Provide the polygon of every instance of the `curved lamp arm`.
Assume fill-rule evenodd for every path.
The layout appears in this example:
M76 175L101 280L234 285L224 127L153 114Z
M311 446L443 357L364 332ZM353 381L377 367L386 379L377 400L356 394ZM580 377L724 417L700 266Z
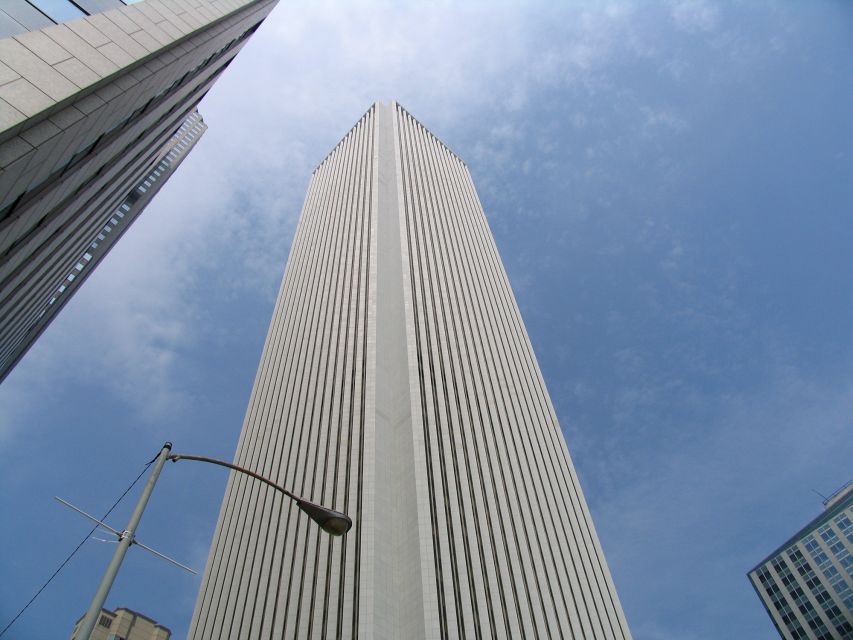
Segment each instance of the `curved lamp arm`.
M348 532L352 526L352 520L344 513L307 501L261 475L237 465L209 457L185 454L171 454L167 458L173 462L184 459L210 463L225 467L252 477L270 486L295 501L297 506L326 532L334 536L339 536Z

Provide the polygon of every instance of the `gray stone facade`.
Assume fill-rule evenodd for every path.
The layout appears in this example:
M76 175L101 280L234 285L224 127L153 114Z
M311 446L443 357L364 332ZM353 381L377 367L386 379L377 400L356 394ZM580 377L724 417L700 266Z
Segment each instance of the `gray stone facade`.
M273 7L277 0L147 0L67 21L0 39L0 381L5 377L60 307L54 305L45 323L45 307L128 196L149 177L180 129L188 123L201 99ZM0 4L4 12L21 9L21 3ZM89 6L108 6L100 0Z
M350 514L355 524L345 538L329 538L277 492L240 474L230 477L191 625L190 638L387 638L530 637L622 639L631 637L549 396L467 166L399 105L374 105L314 172L271 321L235 459L306 498Z

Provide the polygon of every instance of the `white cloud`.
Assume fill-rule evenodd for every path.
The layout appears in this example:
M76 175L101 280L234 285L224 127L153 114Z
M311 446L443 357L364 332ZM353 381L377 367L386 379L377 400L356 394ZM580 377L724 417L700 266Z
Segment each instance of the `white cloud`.
M30 380L79 378L101 386L153 420L190 403L179 378L183 356L220 328L221 318L209 318L209 311L243 295L273 299L311 170L375 99L398 99L415 110L429 104L430 120L439 129L492 104L495 85L507 109L518 109L525 103L525 85L499 80L515 76L510 69L520 66L526 44L513 35L523 18L520 6L457 8L447 5L401 7L393 3L347 5L282 2L225 73L199 108L210 128L178 171L104 261L6 383L2 433L11 438L27 409L27 387L15 382L15 376ZM69 370L67 362L82 363ZM7 393L18 387L14 399Z
M853 411L853 378L849 377L829 386L806 379L788 367L779 367L776 379L759 393L722 397L712 423L686 424L670 438L660 438L643 452L643 457L624 461L632 467L619 469L608 456L607 468L598 469L596 475L613 478L608 485L619 490L607 491L597 503L602 523L608 523L609 552L627 563L626 580L642 582L652 588L648 597L654 598L657 587L665 590L666 575L657 574L661 581L646 580L652 564L658 570L678 571L671 553L690 554L694 546L705 544L737 548L737 539L753 539L745 533L752 526L772 526L770 522L753 520L752 514L776 513L780 520L799 509L816 515L821 507L809 490L813 487L830 492L834 487L814 483L843 481L848 470L843 468L851 453L849 436ZM771 538L762 550L738 549L734 557L716 558L734 571L724 579L739 584L748 569L775 545ZM695 554L696 572L708 572L715 554L704 552ZM794 518L779 528L781 538L805 523ZM635 548L639 539L649 553L642 557L628 558L629 550ZM822 460L822 475L816 474L815 460ZM658 540L656 545L645 544L652 536ZM672 427L661 425L659 436ZM623 477L631 477L631 485L624 485ZM660 521L670 523L661 530Z

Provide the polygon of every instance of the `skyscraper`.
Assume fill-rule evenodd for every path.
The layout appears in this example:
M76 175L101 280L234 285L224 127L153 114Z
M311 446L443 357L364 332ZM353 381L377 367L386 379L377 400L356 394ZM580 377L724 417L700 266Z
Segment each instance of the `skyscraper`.
M824 511L773 552L748 573L748 577L772 621L782 637L787 640L853 640L853 520L853 480L829 497L824 504Z
M0 3L0 286L0 382L8 374L73 293L191 149L206 127L194 109L278 0L102 0L19 0Z
M274 491L241 475L230 477L189 633L192 638L364 637L369 638L504 637L627 638L631 637L541 374L466 165L399 105L374 104L313 173L265 344L235 459L311 500L350 514L355 526L343 539L328 538Z

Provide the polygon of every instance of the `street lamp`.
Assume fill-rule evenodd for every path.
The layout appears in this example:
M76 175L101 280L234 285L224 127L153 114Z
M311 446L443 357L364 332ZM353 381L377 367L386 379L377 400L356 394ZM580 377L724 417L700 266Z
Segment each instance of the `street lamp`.
M339 536L348 532L352 525L352 521L346 514L308 501L298 496L258 474L242 467L220 460L208 457L184 454L171 454L166 457L173 462L181 460L192 460L220 465L245 474L265 483L284 494L293 500L297 506L326 532L334 536Z
M79 629L77 640L89 640L101 610L128 549L134 542L161 557L165 557L135 540L135 532L165 461L193 460L210 463L229 468L254 478L268 485L292 499L301 510L320 526L322 530L334 536L340 536L348 532L352 525L352 520L344 513L313 503L298 496L268 479L248 469L217 459L201 456L171 453L172 443L166 442L155 460L155 465L142 492L125 530L119 533L104 523L84 513L88 517L118 535L119 543Z

